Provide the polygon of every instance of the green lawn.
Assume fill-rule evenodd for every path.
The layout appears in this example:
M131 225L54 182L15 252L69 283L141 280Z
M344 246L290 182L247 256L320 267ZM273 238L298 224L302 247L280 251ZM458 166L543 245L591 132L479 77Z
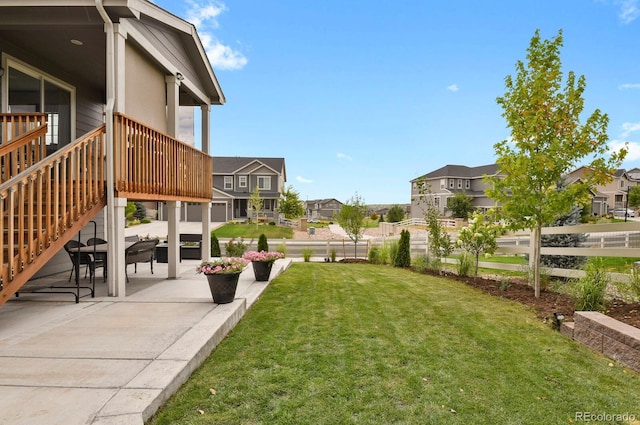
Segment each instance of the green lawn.
M264 233L267 239L272 239L293 238L293 229L286 227L267 225L262 224L258 225L254 224L240 224L228 223L214 230L215 235L219 238L232 238L255 239L259 238L260 234Z
M257 303L215 351L149 423L155 424L418 424L569 424L578 412L640 414L640 375L570 340L537 320L534 314L521 305L485 295L461 283L386 266L331 263L295 263L271 284Z

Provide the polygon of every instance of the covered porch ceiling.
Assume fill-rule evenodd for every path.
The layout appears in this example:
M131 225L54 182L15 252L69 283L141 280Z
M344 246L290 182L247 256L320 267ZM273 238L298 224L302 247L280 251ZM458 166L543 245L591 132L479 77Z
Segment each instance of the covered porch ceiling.
M14 46L16 50L29 52L40 60L48 62L75 79L79 79L99 91L106 93L106 36L104 30L104 22L95 6L5 6L0 3L0 37L6 45ZM150 17L126 6L128 2L117 2L113 5L105 7L113 22L120 22L126 19L138 20L145 25L158 28L176 35L190 58L202 57L199 43L192 35L158 20L163 12L188 28L189 24L153 5L145 1L146 6L153 9ZM197 76L210 100L210 104L224 104L224 98L209 64L201 61L194 64ZM195 106L203 104L184 83L180 88L180 106ZM160 65L158 58L145 51L139 43L135 43L148 58ZM168 56L163 60L171 62L172 58ZM54 1L42 2L51 5ZM175 64L178 69L181 64ZM35 2L23 2L29 4Z

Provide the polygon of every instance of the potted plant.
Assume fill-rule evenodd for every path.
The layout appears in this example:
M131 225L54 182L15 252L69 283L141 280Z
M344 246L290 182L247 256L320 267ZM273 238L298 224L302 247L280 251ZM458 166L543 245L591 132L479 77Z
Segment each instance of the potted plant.
M272 266L276 260L284 257L284 254L279 252L267 251L249 251L243 254L243 259L251 261L254 271L256 281L267 281L269 278Z
M240 274L249 263L246 259L238 257L225 257L207 261L203 261L196 269L197 274L203 273L207 278L213 301L219 304L229 303L234 300L238 281Z

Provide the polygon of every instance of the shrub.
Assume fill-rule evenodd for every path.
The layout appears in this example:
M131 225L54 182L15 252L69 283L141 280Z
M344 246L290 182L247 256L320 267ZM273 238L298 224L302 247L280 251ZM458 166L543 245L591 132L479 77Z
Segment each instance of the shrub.
M151 220L148 218L144 218L139 222L142 224L147 224L151 223Z
M400 239L398 245L398 250L395 257L393 263L395 267L409 267L411 262L410 253L410 235L408 230L405 229L401 231Z
M457 272L458 276L462 277L466 277L470 275L471 270L474 265L474 259L472 255L465 251L461 253L457 266Z
M331 262L335 262L336 260L336 249L334 248L332 248L330 252L330 258Z
M236 242L236 238L232 238L225 246L226 251L226 255L230 257L240 257L244 254L248 247L247 246L242 238L239 238Z
M587 263L585 270L586 275L575 282L574 292L576 300L575 309L579 311L604 311L604 299L609 280L601 258L592 258Z
M373 264L384 264L384 262L381 262L381 248L376 246L374 246L369 250L368 257L369 261Z
M212 230L210 239L211 241L211 257L221 257L221 252L218 238L217 237L213 231Z
M501 278L500 276L499 287L501 291L505 291L510 287L512 283L510 278L506 276L502 276Z
M387 255L385 257L385 263L389 262L390 264L394 264L396 255L397 255L399 248L399 242L397 241L392 241L384 244L387 251Z
M286 258L286 253L287 249L286 244L282 243L281 244L280 243L276 249L276 251L282 253Z
M429 261L429 257L425 254L418 254L412 261L413 266L416 271L422 273L428 269Z
M313 249L309 248L303 248L302 250L302 254L304 261L305 262L309 262L311 257L313 253Z
M135 202L134 204L135 206L135 210L132 215L134 216L132 217L138 220L141 220L145 218L147 213L146 208L143 203L139 202Z
M262 232L259 237L257 245L257 250L258 252L263 251L269 251L268 241L267 240L266 236Z

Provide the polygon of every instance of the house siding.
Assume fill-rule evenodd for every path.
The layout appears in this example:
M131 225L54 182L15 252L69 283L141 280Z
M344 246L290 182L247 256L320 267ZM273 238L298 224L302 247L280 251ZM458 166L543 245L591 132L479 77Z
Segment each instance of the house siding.
M145 123L149 126L163 133L167 133L166 102L166 89L165 74L134 48L127 44L125 56L126 79L125 86L125 113L132 118Z

